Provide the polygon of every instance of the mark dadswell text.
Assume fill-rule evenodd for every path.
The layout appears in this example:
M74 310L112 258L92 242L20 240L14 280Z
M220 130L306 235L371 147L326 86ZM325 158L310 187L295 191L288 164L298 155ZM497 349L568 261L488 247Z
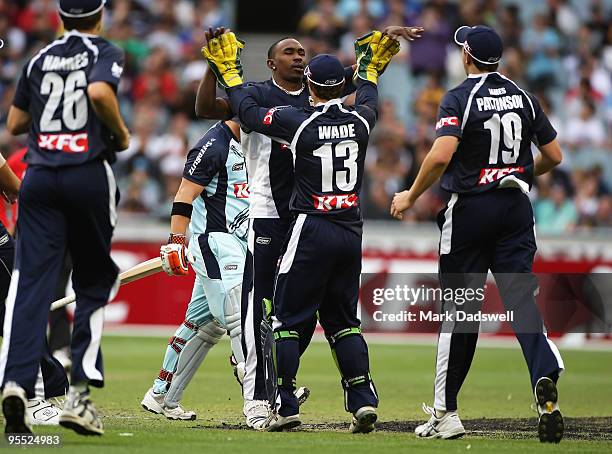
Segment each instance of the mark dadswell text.
M437 322L514 322L514 311L507 311L503 313L484 313L480 311L473 313L460 310L448 311L443 312L423 311L415 312L403 311L392 313L388 313L381 310L373 312L373 319L378 322Z

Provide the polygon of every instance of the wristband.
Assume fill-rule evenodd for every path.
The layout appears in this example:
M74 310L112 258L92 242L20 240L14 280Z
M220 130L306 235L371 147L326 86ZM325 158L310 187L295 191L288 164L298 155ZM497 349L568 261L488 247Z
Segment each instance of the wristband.
M168 241L168 244L180 244L186 246L186 236L187 235L170 233Z
M178 215L183 216L189 219L191 218L193 207L191 204L183 202L174 202L172 206L171 216Z

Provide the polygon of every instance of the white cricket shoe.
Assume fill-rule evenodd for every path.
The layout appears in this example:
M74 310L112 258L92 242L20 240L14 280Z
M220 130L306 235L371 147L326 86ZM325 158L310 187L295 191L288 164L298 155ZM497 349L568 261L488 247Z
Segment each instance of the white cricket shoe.
M25 390L15 382L10 381L5 384L2 396L2 407L5 420L5 433L33 433L26 414L27 400Z
M374 424L377 419L377 415L376 408L371 406L365 406L358 409L353 415L353 418L349 430L352 433L368 433L374 430L375 428Z
M306 387L298 387L294 392L295 397L298 399L298 403L300 406L309 398L311 391Z
M141 403L142 407L146 410L155 414L160 414L171 420L196 420L196 413L192 411L187 411L182 408L180 404L175 407L170 407L165 404L164 399L165 395L163 394L154 393L153 388L150 388L146 393Z
M89 397L89 392L78 392L70 389L68 393L65 401L63 410L60 415L59 420L59 425L73 430L79 434L84 435L102 435L104 432L102 422L94 406Z
M258 430L262 430L265 429L270 417L270 408L268 402L264 400L244 400L243 413L246 418L246 423L248 427Z
M269 419L266 425L266 430L272 432L278 432L295 428L301 424L301 422L299 414L287 416L282 416L277 414L273 414Z
M538 425L538 433L540 442L560 443L563 436L564 430L564 421L558 405L558 392L555 384L549 377L543 377L538 380L534 389L534 395L539 416Z
M445 412L443 416L437 417L435 409L423 403L422 407L424 412L431 415L430 419L425 423L416 427L415 432L417 436L422 438L443 439L454 439L465 435L465 430L456 411L449 412Z
M45 399L36 398L28 400L26 407L26 414L31 425L59 425L59 420L61 409Z

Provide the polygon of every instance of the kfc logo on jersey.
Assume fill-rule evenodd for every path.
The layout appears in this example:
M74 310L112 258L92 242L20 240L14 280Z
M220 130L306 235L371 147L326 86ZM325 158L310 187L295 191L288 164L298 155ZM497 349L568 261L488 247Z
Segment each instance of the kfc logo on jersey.
M80 134L39 134L38 139L38 144L39 148L48 150L75 153L79 153L88 151L88 133L82 133Z
M480 186L488 184L501 179L506 176L512 173L516 172L520 173L524 173L524 167L520 166L521 167L495 168L488 168L482 169L479 177L478 184Z
M322 211L328 211L342 209L346 209L351 208L357 206L358 200L358 196L353 193L352 194L340 195L313 195L315 209Z
M445 126L458 126L459 124L458 117L442 117L436 124L436 130L437 130Z
M249 192L248 183L237 183L235 184L234 185L234 191L235 197L240 199L249 198L250 193Z

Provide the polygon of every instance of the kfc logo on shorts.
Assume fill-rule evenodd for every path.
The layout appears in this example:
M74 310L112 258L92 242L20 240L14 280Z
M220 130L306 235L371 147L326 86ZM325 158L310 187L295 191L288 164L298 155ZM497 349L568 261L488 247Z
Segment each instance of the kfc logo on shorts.
M353 193L352 194L340 195L324 195L320 196L316 195L311 196L313 197L315 209L322 211L327 211L351 208L357 206L358 200L358 196Z
M250 193L249 192L248 183L237 183L235 184L234 185L234 191L235 197L240 199L249 198Z
M437 130L445 126L458 126L459 124L458 117L442 117L436 124L436 130Z
M82 133L80 134L39 134L38 139L38 144L39 148L54 151L60 151L72 153L88 152L88 133Z

